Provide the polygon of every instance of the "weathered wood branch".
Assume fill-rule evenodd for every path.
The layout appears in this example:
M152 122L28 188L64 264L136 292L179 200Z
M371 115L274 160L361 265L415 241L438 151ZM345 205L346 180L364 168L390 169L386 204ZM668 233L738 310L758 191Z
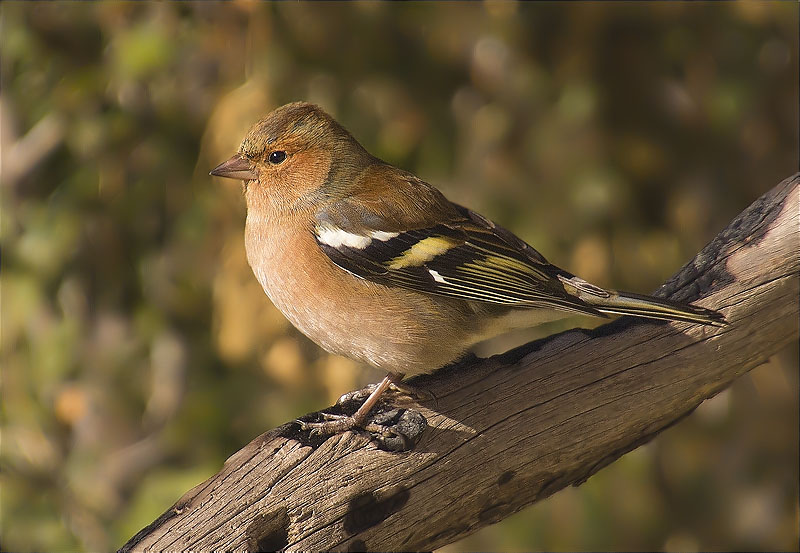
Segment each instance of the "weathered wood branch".
M476 359L411 382L437 398L406 406L422 412L429 423L414 450L396 454L377 449L366 435L346 433L312 445L293 423L265 433L228 459L221 471L189 492L123 547L123 551L200 550L429 550L457 540L571 484L576 485L693 411L697 406L798 337L800 210L798 203L800 174L790 177L755 202L658 291L662 295L721 310L731 324L723 329L680 323L657 323L623 318L593 330L574 330L531 343L490 359Z

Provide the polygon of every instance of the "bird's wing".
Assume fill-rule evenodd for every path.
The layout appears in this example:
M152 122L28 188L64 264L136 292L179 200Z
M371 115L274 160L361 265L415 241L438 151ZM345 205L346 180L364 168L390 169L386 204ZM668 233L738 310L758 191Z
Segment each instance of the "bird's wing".
M547 262L543 256L515 235L472 211L449 202L444 206L439 205L437 211L447 213L444 221L433 223L423 220L416 224L408 215L416 210L403 209L402 213L378 216L369 210L365 214L364 203L360 201L356 209L350 206L333 213L329 210L318 213L315 234L319 247L335 264L358 277L389 286L398 286L422 292L467 300L524 308L553 308L600 316L604 315L577 296L575 288L594 295L609 295L606 291L583 281Z

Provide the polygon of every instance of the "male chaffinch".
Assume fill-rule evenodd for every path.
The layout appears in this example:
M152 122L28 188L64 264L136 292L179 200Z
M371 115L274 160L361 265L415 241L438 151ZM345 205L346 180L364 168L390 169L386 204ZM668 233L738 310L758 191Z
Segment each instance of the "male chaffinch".
M663 299L600 288L549 263L539 252L505 229L477 213L448 201L437 189L412 174L392 166L369 154L348 131L316 105L297 101L274 110L251 128L235 155L212 170L211 175L242 180L247 207L245 242L248 261L264 290L276 307L301 331L326 350L367 363L390 372L353 416L310 425L322 433L334 433L362 425L383 391L404 376L430 372L460 358L473 344L511 330L527 327L575 313L603 317L620 314L717 326L727 324L719 312Z

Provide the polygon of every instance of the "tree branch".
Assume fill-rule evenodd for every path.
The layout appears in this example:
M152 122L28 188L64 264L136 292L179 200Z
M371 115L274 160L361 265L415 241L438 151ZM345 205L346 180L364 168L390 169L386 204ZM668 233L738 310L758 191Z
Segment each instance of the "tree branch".
M431 392L434 398L412 406L426 417L428 424L413 452L393 453L380 450L363 434L347 433L313 444L291 423L265 433L228 459L220 472L184 495L175 505L130 540L121 551L166 550L429 550L455 541L571 484L577 485L625 453L646 442L798 337L798 285L800 229L797 173L757 200L659 290L658 294L722 310L731 325L722 329L682 323L662 323L622 318L593 330L571 330L488 359L475 359L410 382L413 386Z

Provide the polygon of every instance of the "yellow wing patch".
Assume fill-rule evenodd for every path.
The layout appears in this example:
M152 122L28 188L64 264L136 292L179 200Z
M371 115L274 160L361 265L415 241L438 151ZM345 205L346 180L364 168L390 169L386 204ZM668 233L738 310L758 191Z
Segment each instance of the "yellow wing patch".
M464 243L452 238L441 236L430 236L414 244L400 255L390 260L387 265L390 269L399 269L420 266L429 261L453 248Z
M528 264L512 258L494 255L488 255L485 259L476 261L476 264L488 270L494 269L503 274L508 272L529 275L537 279L546 280L548 277L541 271Z

